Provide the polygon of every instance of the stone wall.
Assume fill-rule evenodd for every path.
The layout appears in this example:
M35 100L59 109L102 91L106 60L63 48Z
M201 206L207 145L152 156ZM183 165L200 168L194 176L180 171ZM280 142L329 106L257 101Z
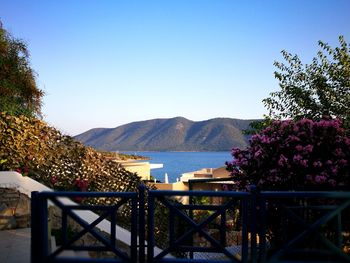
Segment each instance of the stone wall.
M20 193L17 189L13 188L0 188L0 230L8 229L21 228L30 227L30 198L24 194Z

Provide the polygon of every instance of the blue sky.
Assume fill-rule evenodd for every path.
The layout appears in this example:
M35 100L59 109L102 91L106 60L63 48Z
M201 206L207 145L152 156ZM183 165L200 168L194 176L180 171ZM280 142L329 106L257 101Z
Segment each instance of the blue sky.
M182 116L195 121L219 117L244 118L261 118L266 112L261 100L279 88L273 74L275 60L283 61L280 52L284 49L301 57L308 64L318 50L317 41L322 40L334 46L338 44L338 35L344 35L346 40L350 42L350 1L332 0L255 1L193 0L134 1L130 0L64 0L38 1L0 0L0 18L5 28L15 36L26 41L31 54L31 64L38 74L37 83L46 93L43 110L46 122L73 136L94 127L114 127L131 122L149 119Z

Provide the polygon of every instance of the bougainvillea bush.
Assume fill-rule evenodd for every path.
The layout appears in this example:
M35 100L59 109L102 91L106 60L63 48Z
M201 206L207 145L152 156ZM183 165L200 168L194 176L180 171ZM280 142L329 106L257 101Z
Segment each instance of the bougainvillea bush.
M231 175L235 178L240 189L245 189L248 185L253 184L261 189L268 190L293 190L304 189L315 190L334 189L334 187L345 187L350 185L350 141L349 132L343 128L341 120L328 120L314 121L307 119L303 119L299 121L286 120L284 121L275 121L268 127L258 134L252 136L248 149L240 149L236 148L232 150L233 160L227 164L227 168L231 171Z
M249 147L243 150L235 148L232 152L233 160L227 166L240 189L244 190L250 185L256 185L258 189L263 190L350 190L350 184L350 144L349 131L344 129L340 120L328 120L314 121L307 119L296 121L289 120L283 121L275 121L261 132L252 136ZM326 199L301 199L269 199L266 204L267 238L270 246L269 252L273 253L305 230L304 226L299 222L304 221L306 225L310 225L322 217L328 210L316 208L322 208L340 203L336 200ZM317 233L321 233L336 244L335 237L337 236L333 223L324 224L315 234L307 235L296 245L300 248L318 249L323 246ZM349 208L342 212L342 250L349 254L350 213ZM299 209L306 204L311 207L308 209ZM285 207L294 207L292 212ZM300 221L294 221L296 217ZM316 256L312 254L310 258Z

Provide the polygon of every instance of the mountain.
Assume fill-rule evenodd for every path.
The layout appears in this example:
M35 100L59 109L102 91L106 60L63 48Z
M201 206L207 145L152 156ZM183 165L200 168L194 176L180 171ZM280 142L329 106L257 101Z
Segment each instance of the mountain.
M167 119L155 119L130 123L114 128L95 128L74 137L86 145L91 146L97 149L108 151L219 151L230 150L234 147L246 147L248 140L248 136L242 134L242 130L247 129L249 125L253 120L245 120L226 118L217 118L204 121L195 122L182 117L178 117Z

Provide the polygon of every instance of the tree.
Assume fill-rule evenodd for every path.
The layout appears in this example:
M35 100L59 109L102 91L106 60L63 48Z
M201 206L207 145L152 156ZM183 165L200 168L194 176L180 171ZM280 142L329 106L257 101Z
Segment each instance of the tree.
M274 64L278 70L274 72L276 78L278 79L281 90L270 93L270 97L263 100L264 105L269 111L270 118L275 119L282 119L289 118L298 120L305 118L316 120L327 118L338 118L342 119L344 123L349 123L350 119L350 44L347 43L341 35L339 39L340 46L333 49L328 44L321 41L318 43L321 49L313 59L311 64L303 64L297 55L292 56L291 54L283 50L282 54L287 64L276 62Z
M5 30L0 21L0 111L5 111L13 115L19 115L34 116L41 117L42 98L45 93L37 87L35 76L35 73L30 65L29 58L29 52L25 43L21 40L15 38Z

